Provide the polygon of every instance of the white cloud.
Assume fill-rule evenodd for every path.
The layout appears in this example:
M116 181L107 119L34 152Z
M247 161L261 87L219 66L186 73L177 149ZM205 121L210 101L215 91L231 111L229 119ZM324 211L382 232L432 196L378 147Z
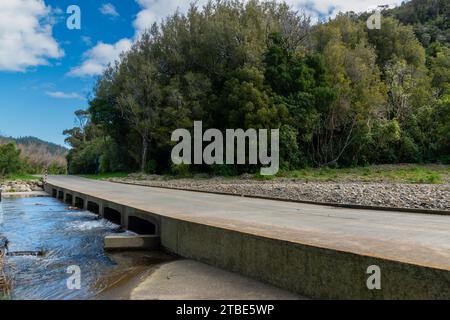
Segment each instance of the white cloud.
M76 76L80 77L100 75L104 70L108 64L113 62L119 58L120 53L129 49L134 41L133 39L124 38L113 44L99 43L84 54L84 60L81 65L72 69L69 73L70 76ZM173 0L135 0L143 8L137 15L133 25L135 29L135 39L144 31L149 28L154 22L158 22L163 18L174 12L179 8L181 12L185 12L189 6L189 1ZM206 3L206 0L199 0L198 4Z
M304 8L306 12L310 14L315 18L319 16L324 17L334 17L337 13L342 12L352 11L357 12L362 12L375 9L379 5L399 5L403 0L285 0L288 4L297 9Z
M283 0L295 9L299 9L303 8L308 13L314 16L334 16L340 11L350 11L361 12L376 8L379 5L399 5L403 0ZM159 22L164 18L179 9L180 12L186 12L190 5L191 1L181 0L134 0L140 5L142 9L138 14L134 22L134 26L138 35L150 27L155 22ZM197 0L196 3L199 7L206 4L207 0Z
M42 0L2 0L0 7L0 71L25 71L29 68L41 65L47 65L49 59L62 57L64 53L52 35L51 12L51 8L45 4Z
M142 9L137 15L135 20L133 24L136 30L137 35L141 34L142 32L151 27L153 23L157 22L158 23L164 18L178 10L183 13L187 11L190 5L191 1L177 0L135 0L140 5ZM199 7L207 3L207 0L197 0L196 3Z
M108 44L101 42L86 52L84 54L84 59L83 63L79 66L72 69L69 73L70 76L81 76L79 77L100 75L107 66L108 64L113 62L118 59L121 53L128 50L132 46L132 41L128 39L123 39L114 44Z
M73 99L84 100L84 99L80 94L73 92L68 93L59 91L49 91L45 92L46 95L54 98L63 99Z
M113 17L118 17L119 15L119 14L116 9L114 5L110 3L106 3L101 6L100 9L99 9L102 14L105 15Z

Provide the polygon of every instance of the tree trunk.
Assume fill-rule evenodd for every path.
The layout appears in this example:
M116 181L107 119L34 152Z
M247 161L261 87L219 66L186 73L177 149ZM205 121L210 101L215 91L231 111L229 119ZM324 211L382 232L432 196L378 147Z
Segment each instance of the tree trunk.
M147 162L147 156L149 145L149 140L144 136L142 140L142 148L141 165L141 172L144 172Z

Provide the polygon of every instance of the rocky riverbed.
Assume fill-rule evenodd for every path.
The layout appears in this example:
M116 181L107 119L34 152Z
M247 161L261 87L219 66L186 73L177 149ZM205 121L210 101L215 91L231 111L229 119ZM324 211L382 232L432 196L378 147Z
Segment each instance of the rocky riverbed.
M309 182L293 179L278 179L266 181L260 181L244 177L234 179L224 178L194 179L168 179L160 176L150 175L131 175L126 178L112 178L111 181L131 183L159 187L166 187L204 191L211 191L227 193L238 195L253 195L293 200L301 200L332 203L352 204L404 208L413 208L443 210L450 210L450 184L422 184L350 182Z
M42 181L38 180L15 180L13 181L4 181L0 183L0 189L1 191L6 193L13 192L23 192L42 191L43 189L43 185Z

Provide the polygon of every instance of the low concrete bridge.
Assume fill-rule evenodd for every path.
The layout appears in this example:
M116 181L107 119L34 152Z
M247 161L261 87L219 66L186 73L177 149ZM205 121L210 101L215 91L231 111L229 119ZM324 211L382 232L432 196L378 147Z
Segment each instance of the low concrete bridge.
M367 299L450 299L450 216L414 213L351 209L259 199L119 184L70 176L49 176L45 188L48 193L75 206L89 210L140 234L152 234L160 236L162 249L172 253L245 275L312 298ZM369 289L367 285L369 267L374 265L380 268L381 289Z

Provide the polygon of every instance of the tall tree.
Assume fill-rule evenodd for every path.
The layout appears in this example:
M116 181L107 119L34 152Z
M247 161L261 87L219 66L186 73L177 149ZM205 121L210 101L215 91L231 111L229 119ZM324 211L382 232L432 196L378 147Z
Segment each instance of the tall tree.
M161 86L158 80L158 71L149 53L149 49L151 40L149 34L145 34L133 47L127 55L123 59L116 73L117 80L122 82L123 89L117 100L117 106L123 116L131 126L140 136L142 143L140 167L144 172L150 150L151 142L159 132L160 113L162 96L161 93Z

